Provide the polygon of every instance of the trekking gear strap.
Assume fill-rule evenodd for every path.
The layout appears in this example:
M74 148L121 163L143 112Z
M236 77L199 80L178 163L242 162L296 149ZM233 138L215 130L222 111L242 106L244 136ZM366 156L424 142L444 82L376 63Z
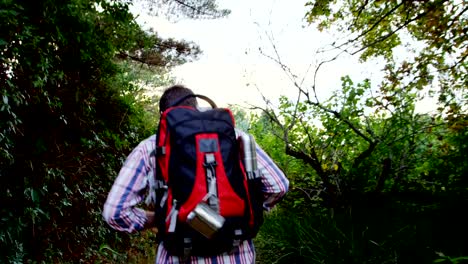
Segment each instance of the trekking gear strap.
M219 204L217 191L216 180L216 175L215 166L217 166L217 164L213 153L208 153L206 154L205 155L205 161L204 166L206 169L206 175L208 187L208 192L204 199L202 200L206 200L212 209L219 213Z
M183 261L189 260L187 259L190 257L192 250L192 239L188 237L185 237L184 240Z
M171 233L175 232L176 225L177 221L178 213L177 204L177 200L174 199L173 202L173 206L171 210L166 218L166 224L169 220L170 221L169 224L168 232Z
M241 237L243 233L241 229L235 229L234 232L234 236L233 241L232 248L230 252L231 254L235 253L239 250L239 246L241 242Z
M202 99L208 102L213 109L218 107L216 105L210 98L207 97L207 96L196 94L189 94L191 95L187 95L181 98L174 103L169 105L169 107L177 106L183 102L187 99L193 97L197 97Z
M163 189L165 189L164 193L161 199L160 204L159 203L160 208L163 208L167 200L168 196L168 186L163 183L164 184L160 187ZM160 182L162 182L161 180Z
M163 147L156 147L156 151L155 149L156 155L160 156L158 155L165 155L166 153L166 147L162 146Z

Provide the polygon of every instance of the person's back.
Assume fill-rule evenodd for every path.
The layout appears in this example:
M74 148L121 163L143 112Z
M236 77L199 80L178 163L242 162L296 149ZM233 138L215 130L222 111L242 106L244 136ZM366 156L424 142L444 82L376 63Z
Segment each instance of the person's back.
M167 228L163 234L170 230L170 219L174 210L165 211L166 216L161 210L157 213L145 211L136 206L145 199L157 201L162 204L161 199L154 199L154 193L150 193L149 198L145 192L148 187L152 190L157 185L154 179L156 158L151 155L154 151L157 139L154 135L139 144L128 157L117 178L108 196L104 209L103 215L106 221L115 229L120 231L133 232L154 226L158 219L165 223L167 218L168 225L160 228ZM238 243L233 245L228 251L211 255L203 254L203 257L190 251L190 256L176 253L166 247L164 240L159 244L155 263L177 263L182 262L189 256L189 263L255 263L255 251L251 237L246 237ZM260 182L259 190L263 199L263 207L267 210L271 209L284 195L287 191L289 183L285 176L264 151L256 144L255 146ZM193 95L192 91L182 86L173 86L166 90L160 100L160 108L161 114L174 103L187 95ZM191 107L198 107L195 98L189 98L180 104ZM236 130L236 136L240 138L249 138L246 133ZM182 253L184 248L179 248ZM159 197L166 195L155 195Z

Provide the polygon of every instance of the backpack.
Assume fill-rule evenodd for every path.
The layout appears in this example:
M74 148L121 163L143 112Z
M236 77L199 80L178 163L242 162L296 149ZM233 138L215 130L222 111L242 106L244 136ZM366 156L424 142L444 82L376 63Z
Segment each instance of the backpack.
M255 144L253 137L247 134L247 138L238 139L235 128L235 122L231 111L226 108L217 108L214 102L206 96L198 95L189 95L179 100L162 113L158 127L156 145L156 208L158 239L164 243L164 247L170 254L185 257L192 256L211 256L235 250L243 240L255 237L263 221L263 197L261 191L261 181L256 167ZM205 99L213 108L203 111L187 106L177 106L190 96Z

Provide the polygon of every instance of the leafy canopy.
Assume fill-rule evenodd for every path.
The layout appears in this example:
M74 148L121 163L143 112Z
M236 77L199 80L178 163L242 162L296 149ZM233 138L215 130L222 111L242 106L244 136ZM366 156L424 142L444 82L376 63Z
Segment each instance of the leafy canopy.
M334 29L345 33L331 45L332 49L358 56L364 61L374 57L383 58L387 63L385 70L386 76L381 85L382 92L391 95L398 92L402 89L417 89L430 88L432 95L437 95L442 107L451 114L455 114L466 109L467 95L465 91L468 84L468 66L467 62L468 52L468 36L465 28L468 23L468 3L464 1L437 0L431 1L372 1L367 0L335 1L318 0L308 2L307 20L312 24L316 24L320 30Z

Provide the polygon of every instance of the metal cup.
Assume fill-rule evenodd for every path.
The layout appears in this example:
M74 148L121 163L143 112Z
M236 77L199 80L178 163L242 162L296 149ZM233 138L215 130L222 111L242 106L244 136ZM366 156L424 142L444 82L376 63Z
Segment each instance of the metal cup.
M202 202L196 206L192 212L190 212L187 218L187 223L194 229L206 237L211 238L223 225L225 221L224 217L223 217L214 210L207 204Z

